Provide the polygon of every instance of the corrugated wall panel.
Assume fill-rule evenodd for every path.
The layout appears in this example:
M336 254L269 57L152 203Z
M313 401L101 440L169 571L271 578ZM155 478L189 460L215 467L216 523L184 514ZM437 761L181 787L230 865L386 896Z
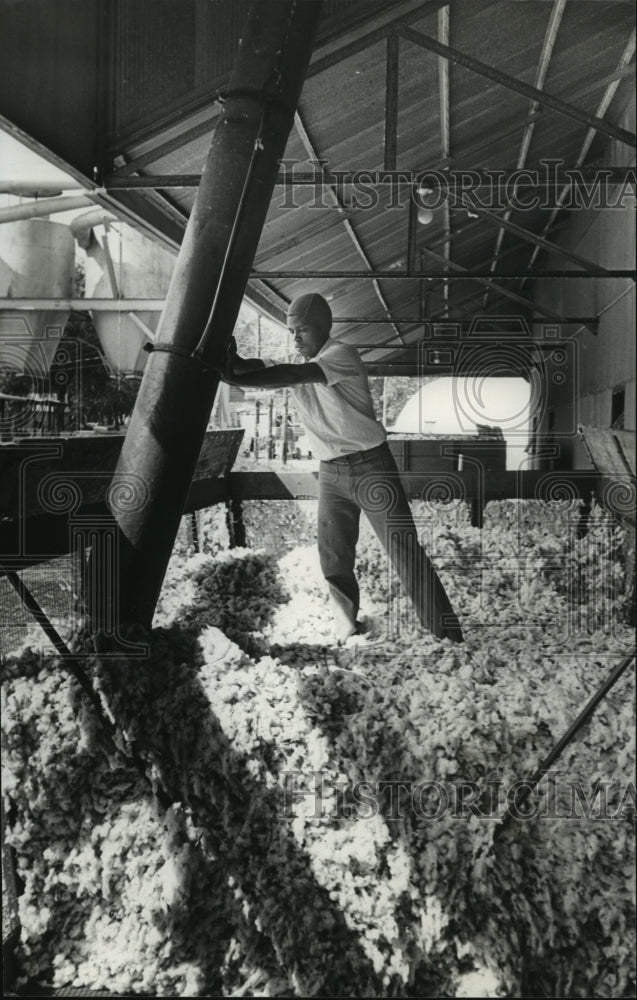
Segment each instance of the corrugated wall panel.
M249 0L119 0L111 0L113 55L111 139L133 126L142 127L178 107L180 102L193 100L225 82L230 74L250 6ZM327 0L322 16L319 37L328 36L340 28L373 15L384 4L367 0Z
M628 411L628 401L635 398L635 285L626 279L539 281L535 290L535 299L566 314L600 315L597 337L586 331L577 334L577 349L564 386L559 387L549 380L547 387L547 410L555 409L557 433L571 431L574 419L569 410L575 414L575 422L610 426L612 391L623 386L626 391L627 426L635 428L634 415ZM576 210L564 215L566 227L560 235L560 244L606 267L630 268L635 266L635 211L628 198L624 207ZM574 438L562 443L563 452L576 467L590 467L585 453ZM625 164L632 154L624 147L609 142L606 161L613 165ZM624 112L619 123L629 129L635 117L635 95ZM564 267L563 260L552 254L540 263L549 267ZM575 332L565 327L564 336Z
M98 4L89 0L36 0L36 2L3 3L0 8L0 113L40 143L90 177L97 161L99 120L97 106L98 82Z
M194 89L194 63L195 9L192 4L183 4L170 0L158 4L151 0L116 0L112 6L113 30L117 43L112 62L113 128L117 131L163 107L168 100Z

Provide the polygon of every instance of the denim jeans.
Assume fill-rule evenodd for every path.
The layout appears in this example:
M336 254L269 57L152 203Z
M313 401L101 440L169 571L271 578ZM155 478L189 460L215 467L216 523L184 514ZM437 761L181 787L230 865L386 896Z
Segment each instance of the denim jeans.
M321 568L329 587L338 638L345 638L354 632L359 606L359 589L354 570L356 545L358 540L360 515L363 511L377 534L414 607L422 625L438 637L448 637L462 643L463 638L459 623L440 580L418 540L417 532L396 464L387 443L366 451L319 463L318 544Z

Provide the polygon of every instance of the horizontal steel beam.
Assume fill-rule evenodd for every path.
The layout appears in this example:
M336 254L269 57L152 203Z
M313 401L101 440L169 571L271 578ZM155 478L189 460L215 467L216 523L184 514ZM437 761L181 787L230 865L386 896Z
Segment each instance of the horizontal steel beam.
M433 37L415 31L404 25L400 30L401 36L418 46L426 49L500 85L544 106L548 107L560 114L621 142L633 148L637 146L637 135L615 125L610 122L589 113L542 90L484 63L453 47L443 44Z
M123 176L133 173L173 152L183 148L189 143L201 137L211 135L215 128L219 118L219 108L215 114L192 127L133 159L127 163L122 164L118 169L118 175ZM219 96L217 92L215 99Z
M20 309L49 310L67 310L84 311L88 310L125 312L141 310L154 311L161 311L164 306L164 298L130 298L126 299L98 298L76 298L50 297L46 298L14 297L10 298L0 298L0 310L14 311Z
M556 350L560 345L560 341L554 340L536 340L525 334L503 333L495 330L489 331L482 330L474 335L457 339L446 339L438 335L426 337L407 345L399 344L394 345L362 344L335 338L339 343L346 343L358 350L377 351L384 348L389 353L410 351L415 353L419 350L436 351L452 350L457 351L466 347L474 348L479 345L488 348L495 346L511 346L550 351Z
M410 324L417 326L422 326L426 323L432 323L438 327L446 327L452 325L469 325L475 321L476 315L481 319L486 318L500 321L508 317L495 314L487 316L482 312L471 316L455 316L443 317L438 314L430 318L414 317L393 317L393 323ZM345 324L376 325L387 324L387 319L377 318L333 317L333 323ZM596 323L598 318L594 316L585 317L567 316L560 321L567 324L580 323L584 325ZM546 316L533 315L524 317L528 323L547 323ZM385 346L385 343L375 346L380 347Z
M409 378L426 377L468 377L473 374L469 369L459 371L442 361L422 363L418 362L414 363L382 360L369 360L363 359L367 374L371 377L405 377ZM521 358L518 364L511 363L496 372L489 373L491 378L506 377L528 378L529 372L529 364L522 364ZM485 376L484 371L479 377Z
M497 292L502 296L522 306L527 310L541 315L546 319L559 324L564 322L564 317L560 314L544 308L542 305L522 296L501 284L496 284L491 275L491 280L483 278L476 278L478 283L484 285ZM421 253L445 264L456 273L468 275L475 278L475 273L445 258L433 251L423 247Z
M262 499L299 499L318 495L318 473L246 472L231 472L222 480L202 480L198 485L198 497L189 496L188 501L192 510L197 499L203 506L225 500L227 495L239 500ZM546 481L547 472L538 470L518 471L490 471L479 485L475 473L455 470L452 474L464 493L464 499L482 499L486 502L503 499L537 499L538 491ZM400 477L410 499L422 498L423 490L430 488L438 472L443 481L447 468L436 470L433 458L431 471L414 472L410 471ZM585 500L590 499L590 494L600 482L600 475L593 473L584 476L580 471L551 473L560 477L558 481L571 484L578 495Z
M359 185L364 183L366 187L379 187L397 185L410 186L418 182L420 176L426 173L427 186L434 188L443 184L453 186L455 182L460 186L463 177L476 181L476 188L483 186L501 187L515 183L516 188L559 188L572 183L593 183L600 179L605 183L616 185L636 184L636 170L635 166L619 167L601 166L571 170L567 169L557 172L536 168L526 170L455 168L449 171L434 168L430 170L366 171L346 170L334 172L326 168L324 172L284 170L277 176L276 186L302 186L321 187L339 185ZM124 190L198 187L201 179L201 173L173 174L149 174L135 177L117 173L106 176L103 186L106 190Z
M264 472L232 472L221 478L203 478L192 483L184 508L184 514L231 499L241 500L291 500L318 497L318 472ZM483 498L485 502L503 499L537 499L538 489L546 482L547 472L538 470L510 471L490 471L481 485L475 472L453 470L453 477L467 500ZM427 470L407 471L400 477L410 499L421 499L424 490L431 487L437 476L444 482L452 460L430 458ZM578 495L585 500L590 499L590 494L600 482L600 474L561 471L550 475L558 475L560 484L571 484ZM41 516L36 520L43 521Z
M13 311L21 309L46 310L105 311L125 312L141 310L150 311L162 311L165 300L148 298L120 299L96 298L92 299L52 298L0 298L0 310ZM387 324L391 323L422 324L423 320L419 317L395 317L390 318L368 317L334 317L333 322L337 324ZM589 325L597 322L597 317L578 316L562 317L561 323ZM469 324L475 320L475 316L450 317L439 318L439 325L460 324ZM526 318L528 322L546 322L546 317L533 315ZM496 315L493 319L501 318Z
M513 280L549 278L564 279L579 278L623 278L635 280L637 272L633 269L619 269L607 270L602 273L555 269L539 270L502 274L486 269L469 271L461 273L450 271L409 271L396 269L392 270L356 271L334 270L287 270L259 271L251 273L251 278L274 279L295 279L306 278L317 279L418 280L422 279L435 280Z

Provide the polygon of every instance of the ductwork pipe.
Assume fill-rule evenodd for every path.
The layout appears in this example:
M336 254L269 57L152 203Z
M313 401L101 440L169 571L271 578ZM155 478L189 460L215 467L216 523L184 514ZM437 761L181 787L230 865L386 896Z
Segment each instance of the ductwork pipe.
M0 209L0 223L4 223L41 217L86 207L95 204L88 195L43 199L28 204L11 206Z
M84 188L80 182L69 178L62 181L52 181L48 180L25 182L0 180L0 194L8 194L23 197L61 196L63 191L78 190L83 194L90 195L94 189Z
M82 214L73 219L70 224L71 232L81 248L87 251L91 241L91 232L94 227L101 225L107 226L111 223L119 221L117 216L101 207L95 206L93 202L88 202L94 206L91 211Z

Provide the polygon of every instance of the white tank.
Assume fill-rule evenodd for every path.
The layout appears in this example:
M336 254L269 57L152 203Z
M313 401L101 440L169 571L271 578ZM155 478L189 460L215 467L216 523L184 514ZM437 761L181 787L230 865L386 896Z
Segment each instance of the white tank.
M143 372L148 356L143 346L150 340L141 327L125 312L92 310L91 315L108 365L113 373L130 374ZM116 268L120 296L127 298L160 298L166 294L166 287L158 284L156 277L129 264L124 263ZM138 311L134 314L140 322L154 334L161 314L157 311ZM107 275L103 274L93 289L91 295L96 298L108 298L112 296L110 281Z
M75 245L73 237L67 225L43 219L28 219L0 225L0 297L70 298L75 259ZM69 315L69 310L0 310L0 366L39 377L47 375Z
M119 244L115 234L108 234L108 247L111 254L117 295L121 298L165 298L174 266L174 257L137 234L127 232L126 242ZM143 346L150 341L143 327L154 335L161 315L159 311L136 310L134 319L125 311L112 311L92 310L91 315L108 365L112 372L124 375L142 373L149 357ZM96 233L97 240L90 245L88 252L90 260L87 264L87 298L110 298L115 294L108 270L102 230ZM120 255L120 249L125 253L125 260Z

